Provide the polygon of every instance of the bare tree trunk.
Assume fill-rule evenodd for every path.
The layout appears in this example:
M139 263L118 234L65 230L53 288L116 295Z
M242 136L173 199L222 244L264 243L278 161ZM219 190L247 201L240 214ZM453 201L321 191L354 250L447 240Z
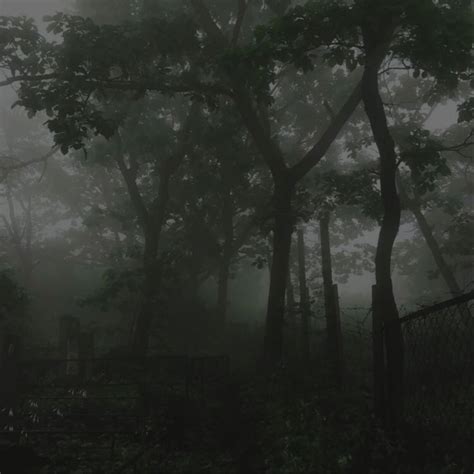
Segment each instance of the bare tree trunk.
M453 272L447 263L434 236L431 228L426 219L416 198L414 199L409 198L403 186L399 181L400 194L403 202L413 214L417 222L419 228L431 253L441 275L450 291L454 297L459 296L462 292Z
M294 186L285 179L275 183L274 196L275 221L273 231L273 249L266 320L264 346L264 357L267 368L271 370L277 367L281 363L282 357L283 331L285 307L285 295L289 263L289 258L293 228L292 201Z
M32 200L31 195L28 195L28 200L26 204L20 197L14 198L11 190L10 181L6 182L6 193L8 208L8 220L5 216L1 216L4 222L12 244L15 250L17 256L20 269L21 285L29 291L32 289L32 278L35 265L33 257L32 241L33 233L32 206ZM23 224L16 213L15 206L15 201L19 204L23 212Z
M143 356L147 354L152 323L156 309L162 273L162 264L159 260L158 255L160 236L165 223L168 209L170 181L174 173L184 158L190 145L190 134L193 121L197 118L200 107L197 102L192 102L187 117L180 132L179 145L175 153L165 160L160 171L160 180L157 194L149 209L146 205L137 183L137 176L139 165L133 154L129 155L130 166L125 163L123 146L120 135L116 134L116 153L115 160L126 185L130 200L135 210L145 241L143 260L144 279L142 304L137 316L132 337L132 350L134 355Z
M305 247L304 238L304 231L302 227L299 227L297 231L298 266L300 301L301 323L301 353L303 362L308 363L310 358L310 307L308 290L306 276Z
M233 209L232 197L229 190L224 199L222 219L224 235L224 240L218 276L218 284L217 307L219 322L225 324L227 315L228 297L228 291L230 268L234 250L233 246L234 242Z
M385 388L385 352L384 347L383 324L380 315L381 311L377 304L377 292L376 285L372 285L372 345L373 367L373 385L374 413L377 418L383 420L385 416L386 397Z
M432 231L424 215L419 207L414 206L410 208L416 219L419 227L436 263L441 274L453 297L458 296L462 293L460 286L459 286L453 273L447 263L441 251L438 243L433 235Z
M330 217L327 212L319 219L320 229L321 253L322 271L326 320L328 348L329 361L330 359L336 382L340 386L342 385L343 373L343 360L341 330L338 309L338 303L336 300L336 295L333 282L330 240L329 229Z
M134 355L143 356L147 354L152 323L157 306L157 298L159 291L162 271L161 264L158 258L158 249L161 233L164 225L169 198L169 182L171 175L171 170L166 165L162 171L161 181L158 194L155 205L150 213L147 213L144 230L145 246L143 257L144 282L143 287L143 299L141 307L138 313L134 330L132 349Z
M141 306L135 323L132 346L133 354L137 356L146 356L148 351L151 328L155 313L157 304L157 295L160 281L161 271L157 257L158 246L156 236L154 232L150 232L145 237L145 250L143 259L144 271L143 293Z
M397 159L395 149L395 145L389 130L382 100L380 96L378 85L378 64L367 62L363 76L362 93L365 109L370 122L373 134L380 156L380 173L381 193L384 213L377 246L375 261L376 293L375 317L380 318L384 321L387 367L387 392L389 396L388 417L388 422L393 425L399 420L402 413L403 403L403 339L397 306L394 298L391 274L391 259L394 242L399 231L401 208L396 186ZM365 42L369 49L377 47L377 40L365 31Z
M291 276L290 272L288 272L287 283L287 290L286 294L287 302L288 313L291 314L294 312L295 301L293 284L291 280Z
M289 348L294 355L298 346L297 341L297 324L295 310L295 301L294 288L293 283L291 277L291 265L290 263L287 279L286 299L287 317L287 324L289 331Z

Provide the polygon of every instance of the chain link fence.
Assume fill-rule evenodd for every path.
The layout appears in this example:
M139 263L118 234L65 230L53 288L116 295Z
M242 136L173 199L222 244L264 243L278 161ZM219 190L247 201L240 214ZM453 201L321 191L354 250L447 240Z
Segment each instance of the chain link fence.
M471 452L474 432L474 291L457 298L425 308L401 318L402 329L404 341L405 378L404 383L404 409L406 422L422 432L437 438L447 451L464 453Z

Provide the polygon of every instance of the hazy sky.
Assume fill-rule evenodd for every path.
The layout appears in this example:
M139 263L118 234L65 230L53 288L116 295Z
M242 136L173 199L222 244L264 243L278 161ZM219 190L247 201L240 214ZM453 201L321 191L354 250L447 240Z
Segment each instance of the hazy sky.
M41 20L43 16L59 11L69 10L74 3L74 0L0 0L0 15L25 15L33 17L38 20ZM440 105L432 115L426 124L429 129L433 130L445 129L456 122L457 118L456 104L450 100L446 105ZM366 293L371 281L363 277L352 277L347 288L352 293ZM6 90L0 90L0 100L5 106L5 102L10 102L12 91ZM365 241L375 245L378 234L378 230L368 233L364 237ZM408 238L411 233L410 226L403 226L400 230L399 239ZM307 236L311 241L311 235Z
M72 3L68 0L0 0L0 14L5 15L25 15L40 18L45 15L50 14L56 11L64 10L67 5Z
M426 123L427 127L432 130L442 129L446 129L451 125L457 122L457 108L456 104L452 101L448 101L445 105L439 105L432 115Z

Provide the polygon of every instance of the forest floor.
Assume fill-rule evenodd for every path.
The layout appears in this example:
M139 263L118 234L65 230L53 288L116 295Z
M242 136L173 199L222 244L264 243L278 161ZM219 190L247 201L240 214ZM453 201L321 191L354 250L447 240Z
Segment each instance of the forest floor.
M449 458L437 433L418 432L406 427L401 432L388 434L378 426L371 412L371 399L367 392L350 390L339 391L327 385L317 384L310 378L286 378L284 382L256 377L252 379L242 375L234 378L227 386L217 402L193 407L194 417L187 417L185 430L181 424L170 425L162 446L167 453L175 453L155 472L197 474L400 474L459 474L471 472L461 467L467 466L468 460ZM180 425L180 434L177 438L172 430Z

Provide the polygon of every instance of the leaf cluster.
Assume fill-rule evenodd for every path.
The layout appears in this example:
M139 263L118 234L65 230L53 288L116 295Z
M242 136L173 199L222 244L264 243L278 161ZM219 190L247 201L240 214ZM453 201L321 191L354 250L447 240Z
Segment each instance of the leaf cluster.
M19 285L16 280L12 271L7 269L0 270L0 320L10 315L19 307L26 304L28 301L28 296L24 288Z
M378 188L378 175L373 168L356 169L349 173L341 173L335 170L331 170L317 175L316 182L315 202L317 206L319 213L323 214L334 210L339 206L357 206L361 207L363 214L376 220L380 220L382 213L379 189Z
M419 129L412 130L406 140L405 147L400 155L401 159L410 169L413 181L417 188L420 194L424 194L435 189L440 176L449 176L451 172L446 159L440 151L442 146L431 134L428 130L417 128Z

